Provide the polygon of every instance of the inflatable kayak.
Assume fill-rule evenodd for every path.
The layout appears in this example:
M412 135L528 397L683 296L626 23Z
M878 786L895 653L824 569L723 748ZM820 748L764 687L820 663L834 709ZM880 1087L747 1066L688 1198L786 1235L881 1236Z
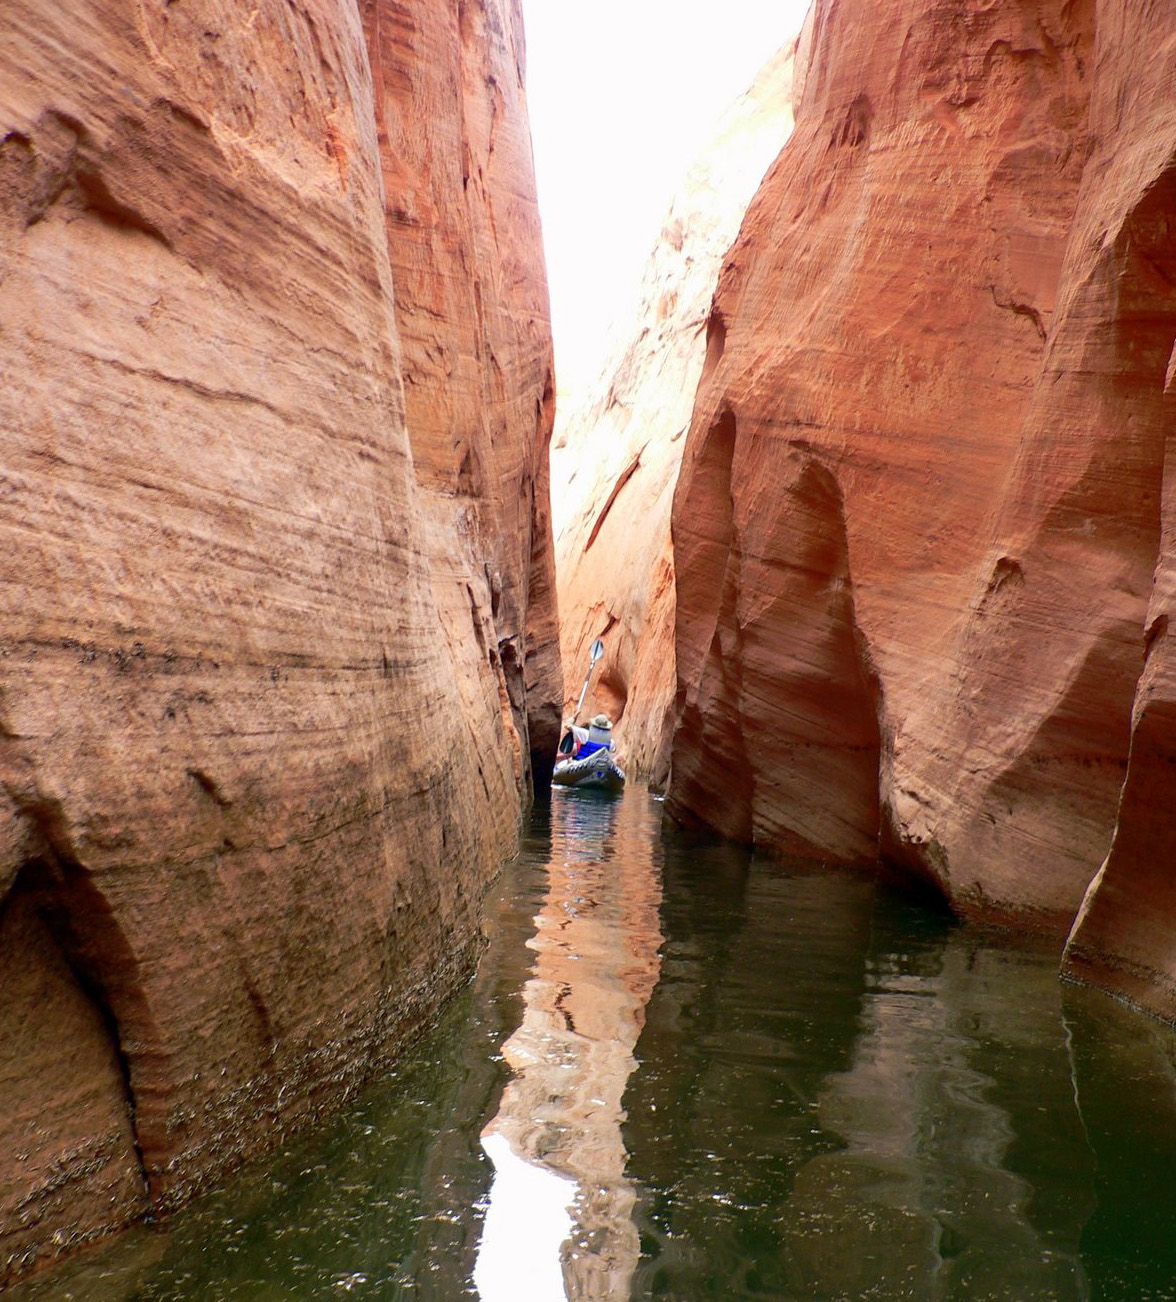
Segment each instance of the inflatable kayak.
M586 757L560 760L555 766L552 779L553 784L572 788L602 790L614 793L622 793L625 783L625 774L615 761L610 750L602 748Z
M588 671L575 712L564 724L564 734L559 745L559 758L554 766L552 784L577 789L600 790L611 793L622 793L625 783L625 774L614 758L611 720L605 714L597 714L587 728L577 726L576 721L583 706L593 669L604 655L604 643L599 638L592 644Z

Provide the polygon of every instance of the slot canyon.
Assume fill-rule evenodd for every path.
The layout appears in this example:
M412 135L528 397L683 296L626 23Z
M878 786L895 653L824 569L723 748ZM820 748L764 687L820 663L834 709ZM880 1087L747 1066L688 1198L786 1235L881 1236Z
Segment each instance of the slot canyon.
M432 1284L437 1296L525 1297L475 1230L509 1223L527 1172L548 1178L551 1296L957 1297L1118 1297L1088 1247L1113 1241L1104 1189L1131 1185L1108 1055L1134 1065L1124 1096L1150 1136L1166 1135L1176 1006L1176 657L1169 627L1176 577L1176 11L1168 0L818 0L695 151L598 377L573 393L558 389L521 0L8 0L0 14L0 578L0 1290L31 1299L93 1258L102 1299L233 1296L233 1276L204 1276L226 1188L266 1224L259 1171L302 1171L304 1233L351 1232L313 1204L316 1136L413 1185L418 1266L334 1259L273 1297ZM587 669L586 715L608 715L629 788L615 804L550 786ZM1062 1129L1041 1142L1079 1192L1038 1215L1006 1134L1033 1135L1032 1070ZM873 1154L926 1159L945 1185L982 1150L989 1164L971 1187L1003 1209L947 1222L909 1166L878 1196ZM771 1115L765 1142L788 1176L725 1168L721 1146ZM833 1257L881 1224L894 1241L876 1275ZM1173 1271L1158 1212L1133 1226L1148 1268ZM927 1159L915 1132L976 1127ZM999 1085L960 1104L989 1049ZM898 1079L910 1110L901 1125L880 1100ZM713 1234L739 1287L696 1248ZM1157 1181L1166 1137L1137 1166Z

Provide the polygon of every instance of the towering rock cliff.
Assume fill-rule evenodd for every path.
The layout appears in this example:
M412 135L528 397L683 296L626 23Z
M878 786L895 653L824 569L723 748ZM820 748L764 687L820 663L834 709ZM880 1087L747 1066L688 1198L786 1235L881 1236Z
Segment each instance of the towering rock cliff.
M549 502L548 446L554 411L551 341L524 90L524 45L519 0L423 5L392 0L365 0L364 11L376 90L381 152L388 193L387 218L410 440L433 538L432 557L438 604L453 654L464 663L459 679L501 680L517 737L530 741L520 762L537 765L536 782L546 783L560 735L558 641Z
M551 411L549 342L522 89L522 42L515 0L417 4L321 0L126 5L12 0L0 17L0 390L4 618L0 662L0 1282L150 1211L166 1211L292 1126L337 1103L431 1011L470 961L482 885L512 847L532 747L550 748L560 701L544 466Z
M570 712L578 696L592 640L603 635L607 653L594 681L592 702L620 722L616 737L630 771L663 783L667 774L674 693L674 573L670 534L670 510L693 403L708 346L707 321L719 271L755 189L791 131L793 49L789 46L767 64L747 93L731 107L674 201L644 276L635 325L586 402L561 418L551 454L556 497L561 649L566 676L564 696Z
M1112 498L1113 516L1137 516L1139 545L1129 556L1133 581L1149 597L1142 630L1132 629L1129 645L1136 666L1144 666L1135 690L1128 767L1109 856L1091 889L1069 942L1066 973L1113 990L1168 1020L1176 1020L1176 885L1169 867L1176 840L1176 811L1171 804L1176 761L1176 651L1170 627L1176 595L1176 19L1163 5L1142 5L1115 16L1108 8L1100 34L1100 79L1091 116L1101 145L1088 170L1071 258L1074 296L1066 340L1071 390L1103 389L1103 404L1095 410L1089 480L1114 483L1136 463L1147 471L1138 500ZM1114 545L1124 528L1099 517L1099 533L1086 547Z
M1156 952L1155 848L1171 838L1154 794L1166 761L1166 545L1160 534L1166 434L1165 383L1176 327L1172 240L1176 14L1169 4L1047 0L1011 5L915 0L880 7L861 0L817 0L802 45L796 133L763 184L724 270L711 331L717 342L698 399L674 507L679 725L674 739L672 808L746 839L854 863L885 855L935 883L961 912L1064 933L1120 825L1113 853L1071 953L1108 980L1107 962L1089 957L1122 925L1134 930L1135 961L1176 976L1176 951ZM1151 658L1136 702L1132 770L1120 805L1135 693L1146 649ZM1136 921L1126 921L1110 893L1134 897Z

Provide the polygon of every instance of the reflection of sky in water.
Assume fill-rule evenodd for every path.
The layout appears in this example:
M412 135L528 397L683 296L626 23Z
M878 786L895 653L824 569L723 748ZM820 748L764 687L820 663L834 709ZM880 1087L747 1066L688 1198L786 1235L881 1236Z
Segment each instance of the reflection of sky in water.
M496 1167L474 1273L474 1283L482 1302L561 1302L565 1297L560 1248L572 1230L573 1220L569 1210L576 1194L576 1183L537 1164L526 1162L515 1154L509 1141L500 1133L484 1136L482 1145Z
M557 795L559 814L576 834L558 840L547 868L548 888L528 945L536 957L524 991L523 1021L503 1046L503 1055L514 1074L482 1139L497 1168L474 1281L486 1302L510 1297L509 1285L501 1292L485 1292L485 1264L510 1258L499 1239L513 1245L520 1280L546 1273L551 1256L550 1219L532 1236L525 1229L543 1189L539 1171L577 1190L561 1251L563 1287L557 1292L526 1293L538 1299L627 1299L641 1248L632 1215L637 1195L625 1174L622 1098L637 1064L632 1054L644 1024L644 1010L658 975L660 868L653 860L653 808L642 799L618 803L571 791Z

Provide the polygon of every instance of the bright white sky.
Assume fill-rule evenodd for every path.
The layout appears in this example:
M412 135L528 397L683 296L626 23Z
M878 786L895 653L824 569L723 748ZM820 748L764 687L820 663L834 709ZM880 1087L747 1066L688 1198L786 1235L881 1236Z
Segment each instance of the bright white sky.
M799 30L810 0L663 0L523 0L526 24L528 96L551 296L558 385L565 394L593 381L610 348L609 327L631 311L644 266L676 188L709 139L723 112L750 85L758 69Z

